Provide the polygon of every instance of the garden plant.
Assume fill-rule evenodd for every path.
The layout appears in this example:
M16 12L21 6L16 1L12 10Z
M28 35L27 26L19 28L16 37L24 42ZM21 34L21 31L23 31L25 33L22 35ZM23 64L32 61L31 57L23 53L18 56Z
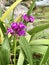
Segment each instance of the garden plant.
M2 14L2 10L0 7L0 65L49 65L49 39L44 38L38 39L40 38L34 39L34 36L37 37L37 34L41 34L38 32L42 32L44 30L49 28L49 20L45 19L41 20L37 20L33 14L32 16L32 12L35 6L35 0L33 0L31 6L30 4L30 8L29 8L27 13L19 16L15 19L14 18L14 13L13 13L15 8L18 4L22 2L22 0L15 0L17 1L13 3L7 10L4 14ZM29 25L30 24L35 24L36 23L40 23L42 24L37 24L39 25L32 27L34 28L28 29ZM12 11L12 16L11 14Z

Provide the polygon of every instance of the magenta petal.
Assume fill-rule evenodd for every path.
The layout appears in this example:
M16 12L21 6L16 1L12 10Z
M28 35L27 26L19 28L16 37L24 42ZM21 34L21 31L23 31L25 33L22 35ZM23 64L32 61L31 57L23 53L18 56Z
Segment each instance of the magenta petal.
M25 36L25 32L27 31L23 30L19 32L18 35L21 36Z
M24 13L23 18L26 22L34 22L34 20L35 20L33 16L30 15L29 17L26 13L25 15Z
M19 26L22 30L23 29L27 27L21 22L20 21Z
M23 14L23 18L27 23L29 20L29 19L26 13L24 16Z
M33 16L29 16L29 22L34 22L35 18Z
M7 34L8 33L14 34L14 31L10 28L8 28L7 30Z
M14 31L15 30L18 28L18 24L15 22L14 21L11 25L11 27Z

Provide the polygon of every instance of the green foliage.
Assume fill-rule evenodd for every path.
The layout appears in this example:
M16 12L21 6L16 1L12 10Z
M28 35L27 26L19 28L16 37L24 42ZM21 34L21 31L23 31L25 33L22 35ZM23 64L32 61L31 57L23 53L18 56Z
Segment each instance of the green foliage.
M49 57L49 38L47 38L44 39L44 36L42 39L42 36L39 40L38 36L39 34L43 36L43 32L42 34L38 33L41 32L46 29L49 28L49 20L44 20L46 19L42 20L35 20L34 24L39 23L41 24L39 26L39 24L35 26L34 27L33 29L29 30L26 32L28 34L24 37L20 37L20 39L18 36L18 40L16 39L12 39L15 37L10 36L12 35L8 36L4 33L6 33L6 27L7 25L3 23L5 20L7 18L9 22L9 26L11 22L10 20L13 19L13 15L11 18L10 14L12 10L13 11L16 6L17 5L23 0L17 0L14 4L10 6L8 10L3 14L3 17L2 14L2 9L0 9L0 18L1 16L0 21L0 26L2 33L4 37L4 41L3 42L0 46L0 65L13 65L13 64L16 65L16 64L19 65L42 65L42 64L46 65L46 63L49 65L49 61L48 63ZM32 12L35 5L35 0L33 0L33 2L30 7L30 9L29 9L27 14L30 15ZM42 58L39 59L39 57L40 53ZM12 59L10 58L10 54L12 54L11 57L12 55ZM45 32L46 37L47 35ZM10 41L10 45L9 43ZM37 52L37 56L36 54ZM14 59L13 57L14 55ZM49 34L48 36L49 37ZM11 64L10 63L11 61Z
M2 15L2 10L0 6L0 18Z
M35 6L35 0L33 0L29 10L28 9L28 13L26 14L30 15L32 13L33 9Z
M23 65L24 61L24 55L21 49L19 56L19 58L17 64L18 65Z
M5 38L5 39L0 47L0 65L6 65L10 63L10 50L8 38Z
M0 27L4 36L6 36L5 32L6 34L6 30L4 26L2 21L0 21Z
M27 32L31 35L31 41L33 37L36 33L37 33L48 28L49 28L49 23L45 23L47 24L44 24L37 26Z
M21 47L25 54L27 58L30 65L33 65L33 61L32 54L30 47L28 44L29 44L26 39L25 37L21 37L19 42Z
M39 65L45 64L48 59L49 55L49 45L41 61Z

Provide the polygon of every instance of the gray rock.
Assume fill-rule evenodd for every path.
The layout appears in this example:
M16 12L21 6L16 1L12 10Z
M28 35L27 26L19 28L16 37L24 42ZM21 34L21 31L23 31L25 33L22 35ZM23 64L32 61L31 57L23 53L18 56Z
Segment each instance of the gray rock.
M18 17L18 16L23 14L26 13L27 13L28 9L28 8L20 4L15 8L14 14L14 18Z
M36 6L49 6L49 0L44 0L42 1L36 1Z

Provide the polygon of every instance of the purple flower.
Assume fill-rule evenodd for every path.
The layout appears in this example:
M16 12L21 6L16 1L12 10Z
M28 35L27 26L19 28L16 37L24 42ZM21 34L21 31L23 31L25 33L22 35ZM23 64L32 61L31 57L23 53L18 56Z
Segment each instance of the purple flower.
M31 16L29 16L26 14L22 16L25 21L27 22L31 22L31 23L35 21L33 20L35 20L33 16L29 15Z
M18 24L15 22L14 22L11 24L11 28L14 30L18 29Z
M13 35L24 36L25 36L25 31L26 33L25 29L26 27L22 22L16 23L17 22L12 22L11 27L7 29L7 33L9 33Z
M22 16L23 18L27 23L29 20L29 19L27 15L28 14L25 14Z
M18 32L19 36L25 36L25 32L27 31L23 30L20 30L22 31Z
M35 18L33 16L29 16L29 22L34 22Z
M7 29L7 35L9 33L14 34L14 31L10 28Z
M27 27L21 22L20 21L19 26L22 30L23 29Z

